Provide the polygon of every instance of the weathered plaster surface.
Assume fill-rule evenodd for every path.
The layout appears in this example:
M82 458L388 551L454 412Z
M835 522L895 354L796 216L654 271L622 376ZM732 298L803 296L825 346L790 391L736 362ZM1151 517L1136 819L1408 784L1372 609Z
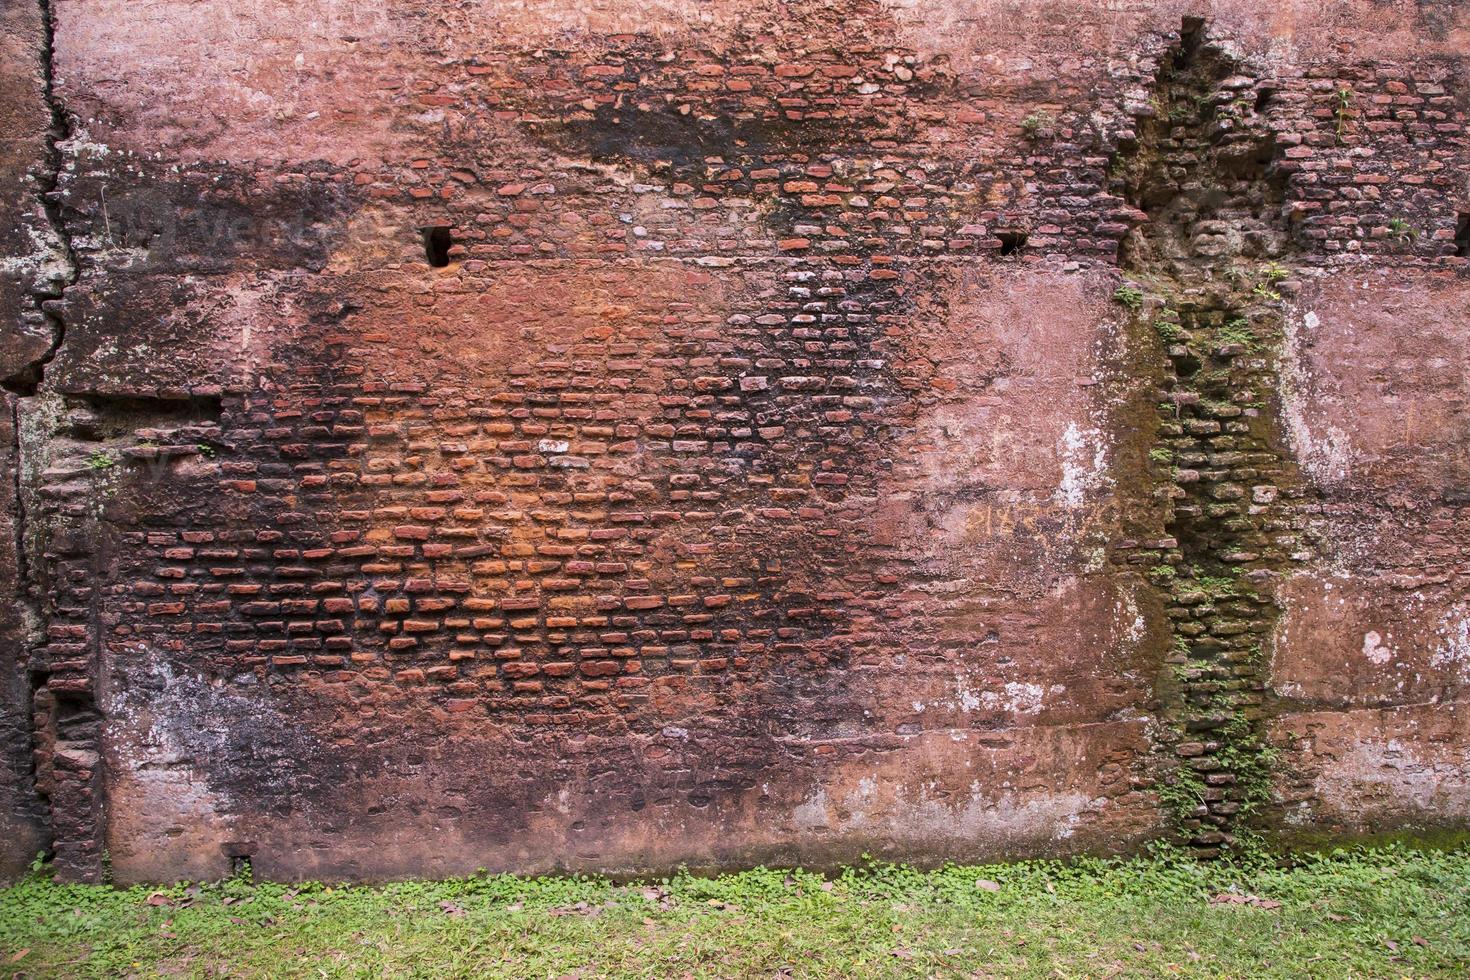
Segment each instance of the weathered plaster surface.
M1341 833L1465 822L1470 569L1469 289L1455 231L1470 207L1464 97L1470 24L1459 4L952 2L913 0L385 4L57 0L1 6L4 369L2 582L20 601L0 615L4 874L49 844L64 875L142 880L219 874L248 854L257 873L285 879L853 860L865 852L913 860L1126 850L1175 831L1157 789L1218 749L1175 737L1185 701L1171 656L1189 618L1155 572L1209 550L1168 530L1224 527L1232 499L1267 547L1243 566L1275 588L1259 665L1240 672L1256 731L1282 750L1271 804L1251 820ZM1269 256L1282 270L1253 301L1284 337L1234 357L1272 384L1238 422L1269 474L1201 500L1199 524L1166 516L1195 490L1157 457L1176 357L1152 325L1156 295L1135 313L1112 298L1125 274L1170 299L1202 337ZM1225 148L1191 176L1258 205L1259 215L1161 187L1159 160L1185 161L1159 112L1186 61L1209 117L1188 134ZM430 266L421 228L450 227L448 266Z

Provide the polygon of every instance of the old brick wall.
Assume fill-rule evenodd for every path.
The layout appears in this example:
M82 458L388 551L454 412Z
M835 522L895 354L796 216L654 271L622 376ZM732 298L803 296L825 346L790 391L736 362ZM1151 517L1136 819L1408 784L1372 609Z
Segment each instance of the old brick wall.
M964 4L919 0L384 4L53 0L4 8L17 27L3 67L15 99L4 175L26 235L7 239L7 541L0 562L20 601L6 621L4 820L32 829L5 859L16 868L46 843L66 875L131 880L218 875L247 855L258 873L283 878L852 860L864 852L914 860L1126 850L1168 836L1212 854L1242 837L1465 829L1470 812L1470 427L1466 13L1449 3Z
M0 256L0 306L4 319L0 334L0 377L7 379L0 395L0 592L6 600L0 607L0 881L17 877L48 845L48 808L36 792L34 776L29 655L39 624L28 579L32 567L22 543L25 529L19 504L18 393L31 390L35 365L45 359L53 347L53 327L39 305L56 294L69 273L59 241L48 220L43 197L53 186L48 137L52 122L45 95L46 44L42 9L33 3L0 3Z

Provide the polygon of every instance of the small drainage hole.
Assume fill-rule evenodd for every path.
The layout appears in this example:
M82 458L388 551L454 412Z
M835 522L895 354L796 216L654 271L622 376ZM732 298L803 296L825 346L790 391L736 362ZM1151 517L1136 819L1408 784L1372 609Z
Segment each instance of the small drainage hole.
M1007 256L1016 254L1026 245L1028 237L1027 233L1022 231L1003 231L996 234L1001 243L1000 256Z
M423 241L426 257L430 266L438 268L448 266L450 259L449 253L453 243L450 226L433 226L420 229Z

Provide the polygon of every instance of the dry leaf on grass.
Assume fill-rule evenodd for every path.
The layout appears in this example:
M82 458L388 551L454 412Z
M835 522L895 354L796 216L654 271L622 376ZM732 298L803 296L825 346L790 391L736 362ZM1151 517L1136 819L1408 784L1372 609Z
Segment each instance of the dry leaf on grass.
M1209 898L1209 905L1239 905L1271 910L1279 909L1282 903L1273 900L1263 899L1255 895L1232 893L1219 893Z

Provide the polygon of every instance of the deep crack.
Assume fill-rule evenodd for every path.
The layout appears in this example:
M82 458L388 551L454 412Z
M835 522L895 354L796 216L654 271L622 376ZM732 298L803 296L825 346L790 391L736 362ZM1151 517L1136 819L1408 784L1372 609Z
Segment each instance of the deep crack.
M32 170L37 200L54 237L63 265L62 275L39 279L32 287L33 311L49 328L50 338L45 352L0 383L13 397L9 399L14 447L13 486L15 513L13 522L19 607L22 615L25 644L23 667L27 679L25 708L31 743L29 781L41 804L51 809L38 761L48 749L36 724L40 707L48 701L47 672L37 669L35 653L46 641L46 617L40 599L36 565L31 556L32 520L25 493L26 441L24 435L25 403L38 394L47 368L65 343L66 329L63 307L66 290L78 281L80 269L73 243L67 229L61 201L61 175L65 157L63 146L73 135L69 115L57 95L55 67L55 15L49 0L38 0L41 23L40 55L43 98L49 118L39 167ZM53 812L48 832L54 834L56 820Z
M70 117L56 92L55 61L55 16L50 0L38 0L41 17L41 44L42 94L50 119L45 136L41 167L32 173L38 185L37 198L49 226L59 245L65 271L60 280L52 280L49 289L39 285L33 289L35 309L50 328L51 338L47 349L42 355L0 383L8 390L22 396L34 395L44 379L45 368L56 356L65 340L66 325L62 309L66 290L78 281L80 268L63 213L60 186L64 155L62 147L73 135Z

